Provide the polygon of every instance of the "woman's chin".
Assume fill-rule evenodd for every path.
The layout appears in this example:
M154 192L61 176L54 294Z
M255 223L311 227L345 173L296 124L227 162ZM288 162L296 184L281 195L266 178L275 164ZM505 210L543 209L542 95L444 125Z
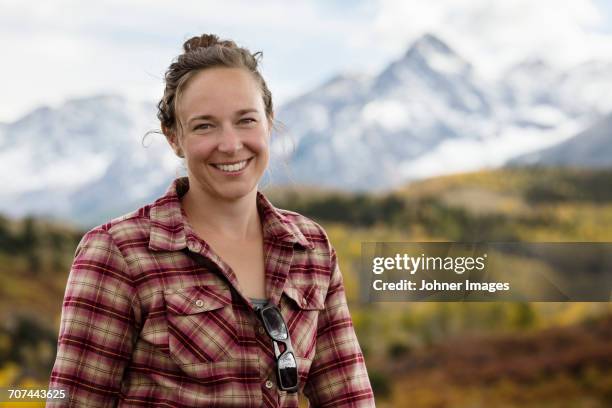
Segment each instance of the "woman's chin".
M239 199L247 196L251 194L257 185L248 185L240 183L240 185L232 185L216 186L215 191L217 196L222 199L226 201L231 201Z

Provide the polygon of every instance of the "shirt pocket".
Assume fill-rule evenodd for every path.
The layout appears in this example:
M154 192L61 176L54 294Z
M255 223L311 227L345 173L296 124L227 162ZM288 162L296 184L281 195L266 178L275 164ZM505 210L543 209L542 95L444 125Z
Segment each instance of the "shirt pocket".
M177 289L164 290L164 298L166 306L166 317L168 329L168 346L171 357L187 372L197 364L228 361L236 357L238 345L238 333L233 312L231 293L229 287L222 285L202 285Z
M300 385L305 384L316 349L318 316L325 309L324 298L325 294L325 290L316 284L298 285L288 281L285 286L281 299L281 311L288 327L291 340L298 366L298 373L300 377Z

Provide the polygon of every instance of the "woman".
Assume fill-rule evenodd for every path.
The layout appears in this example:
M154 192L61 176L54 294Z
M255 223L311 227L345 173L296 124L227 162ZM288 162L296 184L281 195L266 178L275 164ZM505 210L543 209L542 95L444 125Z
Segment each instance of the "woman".
M257 67L259 53L253 54L231 41L221 41L214 35L204 35L186 40L183 53L167 70L165 92L158 105L162 131L176 154L185 159L188 176L174 180L163 197L146 206L88 231L78 245L68 281L63 307L57 357L51 376L51 387L66 389L68 399L48 405L90 407L132 406L247 407L298 407L297 390L305 394L313 407L374 407L374 400L362 354L353 328L335 252L321 226L301 215L274 207L257 188L268 162L273 113L271 94Z

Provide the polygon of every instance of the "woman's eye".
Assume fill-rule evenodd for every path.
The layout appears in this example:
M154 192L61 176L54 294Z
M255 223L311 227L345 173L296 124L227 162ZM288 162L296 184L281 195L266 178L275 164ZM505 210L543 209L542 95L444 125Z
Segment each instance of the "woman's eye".
M207 130L212 125L208 124L200 124L196 126L195 125L194 130L198 130L202 129L203 130Z
M245 118L240 120L241 123L245 123L247 124L256 122L256 120L252 118Z

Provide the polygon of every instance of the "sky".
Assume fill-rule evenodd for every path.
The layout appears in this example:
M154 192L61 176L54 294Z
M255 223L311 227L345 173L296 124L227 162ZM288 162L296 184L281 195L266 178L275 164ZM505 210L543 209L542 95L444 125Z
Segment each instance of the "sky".
M405 53L412 41L428 31L436 34L472 63L483 77L494 78L502 76L504 68L531 56L538 56L561 68L571 66L592 58L612 59L612 0L428 0L424 1L372 0L304 1L261 0L257 2L246 0L184 0L180 2L153 0L105 0L94 2L71 0L0 0L0 88L4 97L0 109L0 122L13 122L40 105L57 106L70 98L116 93L138 101L157 102L163 93L163 75L168 66L181 51L182 43L191 36L209 33L230 39L254 52L263 51L262 69L277 106L315 87L336 74L347 72L374 74Z

